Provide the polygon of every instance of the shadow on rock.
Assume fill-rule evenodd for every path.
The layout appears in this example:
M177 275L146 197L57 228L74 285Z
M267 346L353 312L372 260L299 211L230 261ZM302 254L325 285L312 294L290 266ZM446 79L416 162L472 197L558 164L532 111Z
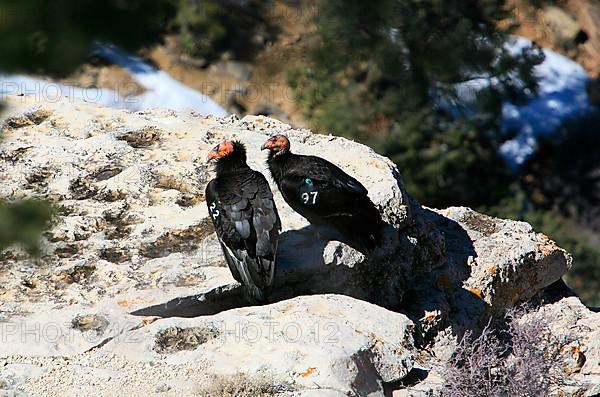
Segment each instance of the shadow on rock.
M469 278L471 271L469 260L477 257L473 242L465 229L457 222L428 209L423 208L423 215L439 229L444 235L446 262L442 267L435 269L430 273L419 276L413 283L414 287L407 291L402 304L398 309L408 315L414 322L420 326L420 343L427 344L438 332L451 325L452 332L460 339L467 329L477 328L480 324L475 324L477 319L481 319L485 309L485 302L464 287L464 282Z
M280 235L280 239L275 282L269 297L269 304L298 296L326 293L333 293L346 295L392 309L401 301L405 288L413 277L415 264L421 263L426 269L432 261L429 255L424 255L420 244L429 247L423 242L427 239L414 231L424 232L416 226L400 232L390 227L385 231L383 244L369 258L348 246L336 241L325 241L319 238L313 226L307 226L301 229L286 231ZM238 283L217 287L209 291L186 297L177 298L162 304L136 310L131 314L146 316L175 317L192 317L215 314L226 310L255 305L246 299L242 286ZM412 230L419 237L411 240L409 236ZM431 255L436 258L440 255Z
M316 231L311 225L302 229L286 231L280 235L280 239L276 273L274 286L269 298L269 303L273 303L300 295L308 295L326 291L309 281L316 273L323 273L325 269L325 264L323 252L327 244L325 241L316 238ZM144 316L175 317L193 317L216 314L227 310L256 305L248 300L240 283L233 283L217 287L205 292L186 297L176 298L166 303L152 306L134 311L130 314Z
M243 288L238 282L214 288L207 292L186 297L176 298L163 304L146 307L132 312L132 315L144 316L173 317L196 317L206 315L212 315L227 310L243 306L242 302L247 302Z

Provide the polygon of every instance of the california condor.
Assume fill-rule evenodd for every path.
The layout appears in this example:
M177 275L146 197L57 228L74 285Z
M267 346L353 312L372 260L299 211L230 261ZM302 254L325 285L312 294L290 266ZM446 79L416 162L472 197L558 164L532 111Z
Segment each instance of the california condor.
M249 299L262 303L266 300L274 279L276 255L281 224L269 185L265 177L259 172L253 170L247 165L245 146L239 142L224 141L211 150L208 155L209 160L216 160L216 177L206 187L206 204L227 263L234 278L245 286Z
M369 198L367 189L358 181L327 160L314 156L293 154L290 150L290 142L285 135L276 135L265 142L261 148L270 150L267 162L271 173L285 201L296 211L316 227L322 237L341 241L366 254L371 253L380 241L384 224L378 210ZM329 233L333 230L334 234Z

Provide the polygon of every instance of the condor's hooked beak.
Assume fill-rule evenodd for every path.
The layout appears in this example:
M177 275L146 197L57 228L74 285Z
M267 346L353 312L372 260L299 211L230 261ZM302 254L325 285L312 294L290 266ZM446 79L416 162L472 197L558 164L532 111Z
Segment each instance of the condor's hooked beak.
M220 147L220 143L219 145L215 146L212 150L208 152L207 158L207 162L211 162L210 161L219 159L221 156L219 152Z
M274 148L275 146L275 142L273 138L270 139L264 142L261 146L261 150L269 149L270 150Z
M265 149L278 151L277 150L281 149L281 147L280 136L277 135L270 138L263 143L261 147L261 150L265 150Z

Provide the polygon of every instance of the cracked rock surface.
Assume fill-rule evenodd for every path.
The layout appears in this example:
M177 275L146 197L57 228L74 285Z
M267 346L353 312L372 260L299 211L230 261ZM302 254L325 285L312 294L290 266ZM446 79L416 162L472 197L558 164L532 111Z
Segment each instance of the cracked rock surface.
M161 109L132 113L69 100L53 103L36 103L30 97L8 97L9 117L3 127L0 148L0 198L7 200L36 196L53 201L59 213L43 240L43 256L31 259L14 246L4 250L0 259L0 392L10 391L20 395L136 395L193 396L221 376L262 373L275 394L303 396L383 396L402 389L402 380L427 366L422 350L435 351L440 361L448 358L465 330L475 330L514 305L531 297L559 279L571 267L570 255L526 223L489 217L466 208L424 209L406 193L400 173L392 162L360 144L338 137L313 134L263 116L215 118ZM319 240L305 220L287 206L272 183L283 226L272 303L264 306L249 306L225 264L207 212L203 189L214 174L205 161L207 151L223 139L238 139L247 145L249 165L269 176L260 143L277 132L289 135L293 151L325 157L362 181L388 226L381 246L370 259L339 242ZM586 381L600 375L598 358L600 346L589 341L600 320L574 297L540 306L538 310L557 310L568 303L564 321L581 321L582 354L589 358L575 375Z

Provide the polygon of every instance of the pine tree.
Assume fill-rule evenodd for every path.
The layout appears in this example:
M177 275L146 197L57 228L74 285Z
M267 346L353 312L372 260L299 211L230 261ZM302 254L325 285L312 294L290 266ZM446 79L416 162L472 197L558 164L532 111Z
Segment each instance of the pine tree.
M497 22L507 17L504 1L494 0L475 1L465 0L382 0L367 2L360 1L320 0L315 20L316 28L310 39L308 62L289 73L289 81L298 94L298 101L316 129L358 139L370 145L396 161L411 192L426 204L438 206L462 204L476 206L495 202L507 193L511 177L495 152L499 138L497 121L503 99L518 100L526 93L536 92L536 82L532 75L532 68L544 58L540 53L532 48L514 56L503 47L509 32L498 29ZM478 107L474 116L458 121L438 110L435 99L456 100L455 88L457 84L477 77L495 78L499 83L476 93Z
M3 0L0 5L0 72L23 72L59 76L64 76L70 73L88 57L93 41L97 40L111 42L127 50L134 50L148 44L152 44L160 40L167 24L174 16L176 9L176 0L126 0L80 0L74 1L52 0Z

